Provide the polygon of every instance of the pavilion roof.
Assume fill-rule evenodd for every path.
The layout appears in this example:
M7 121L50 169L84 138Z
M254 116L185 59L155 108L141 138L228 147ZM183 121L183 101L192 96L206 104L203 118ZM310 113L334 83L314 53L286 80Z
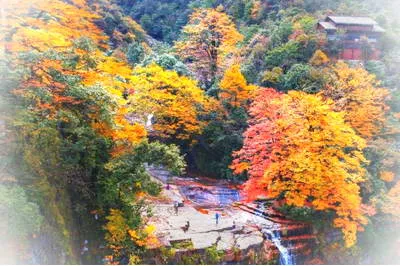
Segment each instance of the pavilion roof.
M362 25L369 26L376 25L377 23L376 21L368 17L362 17L342 16L329 16L326 18L328 18L334 22L336 24L358 25Z

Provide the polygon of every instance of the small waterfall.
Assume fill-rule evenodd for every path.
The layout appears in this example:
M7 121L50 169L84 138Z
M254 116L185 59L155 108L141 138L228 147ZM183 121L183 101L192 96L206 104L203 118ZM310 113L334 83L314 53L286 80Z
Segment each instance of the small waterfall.
M267 237L267 238L273 242L279 251L280 255L279 262L282 265L295 265L295 259L293 255L289 250L288 248L282 245L281 241L281 237L279 231L272 231L267 229L263 229L262 231Z
M265 226L261 231L267 238L268 239L272 241L277 248L280 254L279 259L279 263L282 265L295 265L295 257L289 249L291 247L286 247L282 244L280 232L279 230L271 230L269 229ZM264 216L263 211L264 213L265 207L261 205L257 211L255 211L255 215L262 217Z

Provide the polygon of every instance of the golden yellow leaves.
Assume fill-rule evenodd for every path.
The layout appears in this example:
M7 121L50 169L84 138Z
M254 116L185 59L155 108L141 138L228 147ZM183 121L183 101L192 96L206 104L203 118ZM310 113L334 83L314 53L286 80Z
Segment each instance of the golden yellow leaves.
M237 43L243 40L243 36L237 31L234 24L226 14L220 10L208 8L200 9L194 11L190 17L189 22L183 29L184 38L180 41L176 42L175 48L179 56L185 60L190 58L190 63L188 63L196 74L198 79L209 85L213 82L216 75L223 69L226 62L226 58L228 54L235 55L238 50L236 47Z
M358 183L363 181L365 171L360 164L366 162L361 151L365 146L365 141L356 135L352 128L344 123L343 114L331 111L331 106L323 102L321 98L300 92L290 92L281 100L283 118L277 124L277 130L283 133L281 149L266 173L272 184L271 188L275 194L288 190L285 196L287 203L300 207L305 206L307 201L317 210L334 210L339 217L335 221L335 226L341 228L344 234L346 246L352 246L355 242L357 225L365 222L360 210L361 199L359 195ZM343 152L348 147L353 147L351 152Z
M9 47L14 51L22 51L27 49L31 49L33 47L40 51L46 50L50 48L57 47L67 48L70 44L71 46L71 42L65 39L63 35L58 32L50 32L44 29L23 28L18 31L13 40L17 45Z
M310 64L316 66L321 66L326 64L330 61L328 56L323 52L320 50L316 50L315 52L309 61Z
M106 217L108 221L104 228L107 230L106 239L109 243L113 244L117 244L126 240L128 227L126 220L123 216L123 212L117 209L110 209L110 215Z
M106 89L112 94L118 97L120 102L118 103L123 104L127 102L122 98L124 92L132 90L132 86L129 82L132 76L132 69L124 62L119 61L115 58L106 56L102 53L100 51L96 51L94 54L97 64L94 69L91 69L90 71L83 69L80 73L83 79L83 84L90 86L94 84L99 84Z
M141 247L144 246L147 248L155 248L160 246L160 243L158 239L154 234L156 229L155 225L149 224L151 225L144 226L144 228L138 231L134 230L128 230L129 235L132 241L134 241L137 245Z
M252 7L250 12L251 14L251 18L256 19L257 19L261 12L261 6L262 4L260 0L254 0L252 4Z
M229 168L233 169L235 174L240 174L249 169L250 165L248 162L238 162L234 167L232 166Z
M136 123L130 123L127 118L128 110L127 108L120 108L117 115L115 117L115 123L116 127L113 132L113 139L116 141L120 140L124 140L128 142L129 143L136 143L143 139L147 135L146 131L143 126Z
M128 119L128 109L125 107L120 107L114 117L114 125L109 125L105 123L93 123L92 127L104 136L111 138L114 142L115 145L111 155L116 156L122 154L134 144L138 143L146 137L147 137L147 132L143 125L136 122L130 122Z
M158 239L154 234L155 230L156 229L154 225L147 225L142 228L132 229L128 226L127 221L124 217L122 211L117 209L110 209L110 215L106 217L107 221L108 221L104 228L107 232L105 238L110 248L113 250L114 254L118 256L120 251L127 240L131 241L136 245L140 247L153 248L159 247L160 243Z
M79 6L72 5L59 0L49 0L41 1L37 0L29 1L18 1L18 4L12 1L10 7L5 11L6 18L1 21L1 26L0 31L4 33L1 42L6 46L7 50L14 52L27 51L33 48L42 51L49 49L64 50L72 45L72 40L82 36L90 38L97 43L106 40L100 29L93 23L93 19L97 17L94 13L81 6L86 1L80 1Z
M225 101L234 107L246 106L249 101L251 94L257 87L253 85L248 85L246 80L240 71L240 64L235 64L227 69L220 83L220 87L221 91L219 95L221 100Z
M189 26L184 28L183 31L190 34L191 33L200 34L207 30L211 30L215 32L213 37L218 39L221 43L220 49L225 53L230 52L226 49L228 49L244 38L236 29L234 24L230 18L221 10L212 9L210 8L202 9L198 8L190 17ZM195 27L191 25L196 25Z
M344 63L340 62L333 68L335 83L321 92L322 95L335 101L335 110L345 112L345 121L351 125L357 132L361 136L368 139L380 133L385 125L386 121L385 115L389 108L385 102L389 95L388 89L378 88L379 84L374 75L369 74L366 70L359 68L351 68Z
M174 138L184 140L188 140L193 136L201 133L204 123L199 120L198 116L205 113L211 101L197 85L195 81L187 77L179 76L176 72L164 70L158 65L153 64L147 67L139 67L135 69L134 75L131 80L135 93L128 95L129 107L130 112L134 113L137 119L143 123L146 123L150 115L154 116L154 122L151 126L154 134L162 138Z
M334 220L334 226L342 229L343 235L344 233L345 247L349 247L353 246L356 242L357 238L357 222L344 218L337 218L335 219Z

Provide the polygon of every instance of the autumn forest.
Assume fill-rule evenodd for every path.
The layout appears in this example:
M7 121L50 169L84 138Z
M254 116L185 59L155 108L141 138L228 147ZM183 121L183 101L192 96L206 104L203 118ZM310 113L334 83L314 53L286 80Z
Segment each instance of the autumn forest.
M400 1L348 0L13 0L0 2L0 143L0 264L393 264L400 263L400 83L400 21L396 13L400 8Z

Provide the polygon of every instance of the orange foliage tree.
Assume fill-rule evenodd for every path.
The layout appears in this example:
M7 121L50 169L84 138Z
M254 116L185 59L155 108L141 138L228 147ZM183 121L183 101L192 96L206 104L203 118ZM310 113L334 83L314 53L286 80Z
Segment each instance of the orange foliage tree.
M114 57L105 55L104 51L107 47L108 37L96 26L95 22L100 16L88 7L86 1L75 0L70 3L63 1L14 1L5 9L6 19L1 21L1 30L3 34L0 40L5 49L6 53L12 56L11 68L24 66L30 74L24 76L14 93L30 101L33 109L46 114L48 118L57 119L57 113L63 109L68 109L72 106L90 106L84 110L93 127L105 136L112 138L117 146L136 143L146 136L146 131L143 125L129 121L126 106L127 102L124 96L125 92L131 90L132 86L129 82L132 70L127 63ZM30 53L31 57L19 57L20 53ZM88 99L83 100L82 94L84 90ZM96 100L100 106L89 103ZM45 94L45 97L38 96Z
M345 121L351 125L360 136L369 139L381 132L386 122L386 113L389 109L385 102L389 94L388 90L379 87L379 83L374 75L370 74L365 70L361 68L351 68L343 62L338 62L333 68L333 82L329 86L320 92L326 98L331 98L335 103L335 110L345 112Z
M286 95L280 94L271 89L261 89L258 93L250 110L251 117L249 129L244 134L245 138L243 148L234 154L235 159L232 166L237 174L247 170L249 174L249 181L245 184L244 191L249 199L257 198L260 194L274 198L282 195L286 204L298 207L308 206L321 211L333 210L336 214L334 225L342 230L346 246L351 247L356 241L356 231L361 229L361 225L366 224L366 218L362 215L359 183L363 181L365 171L361 166L366 161L362 153L365 143L344 120L344 114L332 111L332 102L326 102L319 96L292 91Z
M105 45L106 37L102 35L101 30L92 22L99 16L87 9L86 1L73 0L71 4L60 0L48 1L35 0L29 1L19 1L11 0L3 8L3 12L6 16L1 22L1 32L4 33L2 40L2 45L5 45L6 49L13 52L35 50L43 51L49 49L61 50L71 47L73 41L81 36L84 36L93 40L97 43L101 42Z
M234 24L228 16L219 8L215 9L208 8L206 9L196 9L190 17L188 25L183 28L182 35L182 39L175 44L175 48L180 57L187 61L189 65L196 74L197 78L205 85L207 89L213 84L217 75L223 68L225 58L229 54L235 53L236 49L236 44L244 38L236 29Z

